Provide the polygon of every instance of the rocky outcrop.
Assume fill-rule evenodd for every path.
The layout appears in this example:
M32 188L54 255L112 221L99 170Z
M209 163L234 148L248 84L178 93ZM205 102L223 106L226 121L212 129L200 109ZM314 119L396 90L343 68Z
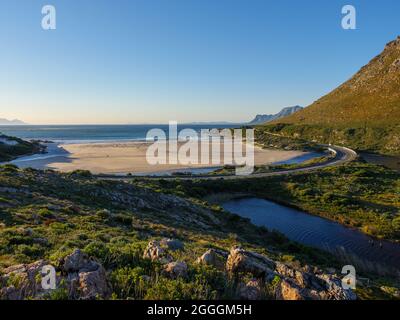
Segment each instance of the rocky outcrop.
M149 242L143 254L143 259L149 259L152 261L156 261L164 265L162 272L162 274L172 279L176 279L182 277L186 277L187 275L188 267L186 263L181 261L173 261L173 259L169 252L172 251L183 250L184 246L183 243L178 240L164 238L161 241L153 240Z
M276 290L276 299L281 300L305 300L304 296L301 292L301 288L300 288L292 281L288 279L286 279L280 281L279 285Z
M199 264L202 264L212 266L222 271L225 267L228 255L228 253L224 251L220 250L213 249L209 249L200 257L195 261Z
M350 289L343 289L341 279L333 275L322 274L315 276L319 279L322 280L325 286L325 290L319 293L319 294L322 299L335 300L356 300L357 298L356 294Z
M79 289L81 293L81 297L84 299L88 299L105 298L110 297L111 293L110 287L107 281L106 273L103 267L99 266L96 270L87 272L83 271L78 273L79 279Z
M235 247L231 249L231 250L226 263L226 268L227 272L231 274L246 273L251 273L254 277L259 278L263 278L267 277L272 274L275 267L275 262L272 260L260 254L253 252L247 251L239 247Z
M264 283L268 285L274 281L274 290L273 294L276 299L283 300L354 300L357 298L354 292L349 289L343 289L341 283L341 279L333 274L327 274L316 268L312 268L307 265L301 268L296 268L289 265L274 261L263 255L253 252L245 250L239 247L233 247L226 262L226 269L228 273L236 279L240 279L242 274L250 274L255 278L246 284L239 283L238 288L238 294L240 298L250 300L259 299L262 295Z
M57 275L56 280L56 288L61 288L61 282L67 291L69 299L95 299L100 298L104 299L109 298L112 292L111 287L108 282L106 272L102 265L89 257L77 248L73 253L64 258L60 263L60 268L61 274ZM0 299L12 300L35 299L41 299L46 295L51 293L51 289L46 290L42 288L41 278L41 274L43 266L50 265L45 261L41 260L31 264L15 265L4 270L4 274L0 279Z
M80 250L76 249L73 253L64 258L63 263L62 269L67 273L75 272L92 271L97 269L98 265L98 263L91 259L84 253Z
M238 293L239 299L246 300L259 300L262 298L262 294L263 290L262 291L263 282L258 279L251 279L250 281L245 284L240 284L238 287Z
M294 269L285 264L277 262L275 271L281 276L292 279L296 285L300 288L305 288L311 286L319 288L317 289L322 289L322 288L318 282L313 279L310 273Z
M168 263L172 261L172 258L168 252L164 247L162 247L160 242L155 240L151 240L148 244L144 252L143 257L145 259L149 259L152 261L157 261L163 264L164 264Z
M180 241L176 239L163 238L163 239L159 241L157 240L153 240L149 242L144 252L143 257L145 259L149 259L153 261L157 261L163 264L170 263L173 259L169 252L172 251L184 250L184 244Z
M229 253L222 250L210 249L197 259L197 263L212 266L220 270L224 270L226 276L233 279L235 297L247 300L258 300L268 297L283 300L353 300L357 298L354 292L349 289L343 289L341 279L332 272L327 273L315 267L294 265L274 261L263 255L234 246ZM57 288L64 288L69 299L108 299L111 295L112 289L108 281L106 271L101 264L77 248L69 255L60 261L56 280ZM35 299L42 299L51 292L42 288L40 275L44 266L49 264L42 260L31 264L24 264L13 266L3 270L3 274L0 278L0 299L19 300L30 298ZM145 258L162 264L162 275L171 279L188 278L188 263L181 261L174 261L169 251L182 249L184 244L170 239L164 239L160 241L149 241L143 255Z
M164 266L163 274L169 277L169 278L176 279L180 277L186 277L187 275L188 268L186 263L178 261L179 262L173 262L169 263Z
M110 296L112 291L107 279L106 272L102 265L96 261L90 258L84 253L77 248L73 253L66 257L62 266L62 271L67 273L67 277L70 297L78 297L82 299L87 299L106 298Z
M296 269L281 263L277 263L276 272L281 279L276 290L276 298L284 300L354 300L357 298L354 292L349 289L343 289L341 282L341 279L332 274L325 274L320 270L316 269L311 273L307 266L302 270Z
M43 260L41 260L30 264L24 264L12 266L4 270L4 275L0 277L0 299L9 300L20 300L25 299L29 297L35 297L39 295L43 295L46 291L42 289L41 281L39 281L37 276L41 273L43 266L49 264Z
M167 248L172 251L182 250L184 249L184 245L181 241L174 239L165 238L160 241L160 245L163 247Z

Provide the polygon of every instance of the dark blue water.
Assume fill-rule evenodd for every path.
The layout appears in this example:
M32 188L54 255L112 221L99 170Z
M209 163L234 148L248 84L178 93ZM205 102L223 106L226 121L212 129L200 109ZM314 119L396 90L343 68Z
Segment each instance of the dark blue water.
M331 251L343 247L346 251L366 260L397 267L400 267L400 244L375 240L372 245L370 237L356 230L347 228L340 224L320 217L311 215L304 212L283 206L267 200L256 198L245 198L230 201L223 204L223 208L229 211L250 219L254 224L266 227L271 230L276 230L284 234L290 239L306 245L317 247L321 249Z
M147 132L152 129L157 128L164 130L168 138L168 125L161 125L47 125L33 126L29 125L17 126L0 126L0 132L10 136L14 136L25 139L49 140L57 142L99 142L104 141L139 140L137 141L145 140ZM198 132L202 129L219 129L237 127L241 125L229 124L206 124L202 125L196 124L178 125L178 132L183 129L190 128Z

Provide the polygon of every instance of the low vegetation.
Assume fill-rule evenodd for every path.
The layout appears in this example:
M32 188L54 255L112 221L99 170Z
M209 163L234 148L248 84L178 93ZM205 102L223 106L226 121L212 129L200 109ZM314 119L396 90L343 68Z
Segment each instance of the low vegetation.
M150 186L145 186L140 182L129 184L95 179L83 171L67 174L29 169L22 170L12 165L0 166L0 270L20 263L31 263L40 259L45 259L56 265L75 249L79 248L102 263L109 273L113 284L115 298L184 299L233 298L230 286L220 271L212 268L199 266L194 261L210 248L228 250L236 244L279 260L290 255L292 261L301 264L311 263L324 267L339 266L335 259L324 253L290 241L280 234L251 224L247 219L225 212L219 206L212 206L198 199L188 200L151 190ZM185 250L173 253L175 259L186 262L189 268L187 279L170 279L162 274L160 264L143 259L143 252L150 239L175 238L185 243ZM58 291L54 293L62 299L63 293Z
M323 152L324 148L314 142L302 138L298 135L284 135L278 130L274 130L275 126L269 125L271 126L259 126L255 127L255 137L258 145L262 146L264 148L268 148L288 150L314 151L315 152Z
M357 228L363 232L376 237L400 242L400 173L378 166L357 161L338 167L330 167L311 173L298 173L282 176L234 180L220 180L216 181L208 180L188 181L182 180L150 182L155 187L167 192L199 198L216 193L244 193L272 200L301 209L307 212L340 222L345 225Z
M27 155L36 153L42 151L42 148L39 143L33 142L29 142L18 138L6 136L0 133L0 162L3 162L12 160L19 156Z
M218 205L204 201L208 195L222 193L245 193L272 199L356 227L369 234L386 239L399 240L400 179L398 174L382 167L356 162L341 167L324 169L317 173L298 173L293 175L236 181L169 180L137 178L128 183L95 179L89 171L80 170L63 174L48 170L20 169L13 165L0 165L0 275L5 268L22 263L31 263L43 259L59 267L66 257L77 249L96 259L106 270L112 289L112 299L227 299L238 298L238 279L230 279L222 269L198 264L196 260L209 249L227 251L236 245L297 268L313 266L323 270L333 269L340 270L342 262L334 255L290 241L280 233L252 225L248 219L226 212ZM143 253L151 240L160 240L165 238L176 239L184 243L185 249L171 252L172 260L184 262L187 266L187 274L183 277L172 278L164 273L165 266L158 262L144 258ZM368 286L357 288L358 297L367 299L397 297L399 284L393 275L372 273L366 270L362 276L372 279ZM67 288L61 282L59 288L43 299L70 299ZM281 280L274 280L261 289L261 297L265 299L274 298L276 289L273 285ZM5 286L18 287L22 280L17 277L9 277ZM35 152L36 145L27 143L24 153ZM251 282L251 275L243 274L239 283ZM7 148L6 158L13 157ZM313 161L326 161L324 157Z
M256 128L257 137L267 146L276 146L281 148L287 145L291 148L296 147L299 149L304 149L303 145L307 146L307 141L312 141L312 144L318 143L333 144L346 146L359 151L371 152L392 155L400 155L400 126L396 125L380 127L364 126L354 126L350 127L342 126L332 126L312 124L280 124L270 124L262 126ZM269 141L273 139L274 142Z
M130 184L96 179L84 171L62 174L51 171L22 170L10 165L0 166L0 270L19 263L31 263L40 259L45 259L56 265L75 249L79 248L92 257L96 258L106 269L113 288L112 297L116 299L206 299L237 298L237 291L233 290L233 285L223 272L213 267L196 264L197 258L210 248L226 251L236 245L265 255L275 260L299 266L311 264L320 268L340 268L340 262L330 254L292 242L277 232L270 232L266 228L253 226L248 220L226 212L219 207L205 202L202 197L212 192L249 188L250 186L232 183L229 188L223 183L155 180L149 181L139 179ZM186 277L172 279L164 274L160 263L143 258L143 252L151 239L178 238L185 246L184 250L172 251L172 259L186 262L188 269ZM374 288L372 297L390 298L388 294L379 289L383 285L393 289L397 284L389 278L375 277L376 282L367 288L358 290L361 295ZM68 295L62 286L51 294L50 299L65 299ZM278 184L276 180L260 180L254 184L259 192L266 187L265 183ZM270 298L274 288L264 287L264 298Z
M326 163L332 159L333 155L328 154L323 156L310 159L300 163L287 164L265 165L259 165L255 166L253 174L269 173L273 172L291 170L310 167L317 165L321 165ZM235 175L235 167L231 166L225 166L209 173L210 176L217 175Z

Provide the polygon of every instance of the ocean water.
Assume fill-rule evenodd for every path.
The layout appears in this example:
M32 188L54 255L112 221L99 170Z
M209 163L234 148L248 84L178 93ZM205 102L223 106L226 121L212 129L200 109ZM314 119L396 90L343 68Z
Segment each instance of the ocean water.
M0 126L0 133L28 140L33 140L51 141L56 143L46 143L47 149L47 154L38 154L21 157L11 162L21 167L32 167L41 168L45 162L48 165L57 161L64 161L69 158L69 153L59 146L62 144L86 143L107 142L112 142L145 141L148 131L155 129L162 129L168 139L169 125L161 124L163 125L36 125ZM192 129L199 134L202 129L212 130L210 129L240 128L240 124L183 124L178 126L178 133L183 129ZM289 163L301 163L312 158L322 156L317 153L307 153L302 155L278 164ZM215 170L215 166L211 168L200 168L190 169L198 173L206 173ZM189 172L186 169L182 172ZM175 173L181 170L174 170Z
M56 142L69 143L92 142L128 141L144 141L149 130L157 128L162 129L168 138L168 125L163 124L161 125L33 125L11 126L0 126L0 132L10 136L18 137L23 139L50 140ZM189 128L198 132L202 129L212 129L237 128L241 125L229 124L183 124L178 126L178 131Z

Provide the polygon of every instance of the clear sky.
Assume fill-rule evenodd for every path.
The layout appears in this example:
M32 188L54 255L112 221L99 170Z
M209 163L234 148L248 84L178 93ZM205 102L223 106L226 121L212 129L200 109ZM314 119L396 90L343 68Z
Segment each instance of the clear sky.
M183 122L198 121L248 121L258 113L275 113L283 107L299 104L306 106L344 81L383 49L384 45L400 34L400 0L322 1L314 0L114 0L0 0L0 118L17 118L33 124L122 123L164 123L170 120ZM353 4L357 10L357 30L342 30L341 25L341 7L347 4ZM45 31L41 28L42 6L47 4L55 5L57 12L57 30Z

